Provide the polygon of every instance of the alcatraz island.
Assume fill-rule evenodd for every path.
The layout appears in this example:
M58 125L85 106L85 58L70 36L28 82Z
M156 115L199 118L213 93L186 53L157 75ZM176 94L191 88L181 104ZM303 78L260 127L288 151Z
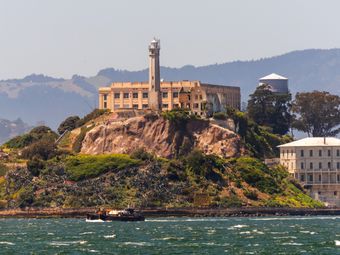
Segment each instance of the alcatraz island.
M109 87L99 88L99 107L84 117L70 116L62 122L56 132L45 126L37 126L27 133L13 138L0 146L0 216L44 217L49 216L81 216L98 208L118 208L134 207L149 215L211 215L224 216L237 215L340 214L335 207L340 206L340 140L334 137L340 130L335 129L340 123L340 97L324 92L315 91L297 94L293 100L288 88L288 79L276 74L263 77L248 101L248 105L241 110L241 92L239 87L209 84L199 81L162 81L160 73L160 40L153 39L149 46L149 82L115 82ZM303 131L312 137L294 141L292 129Z

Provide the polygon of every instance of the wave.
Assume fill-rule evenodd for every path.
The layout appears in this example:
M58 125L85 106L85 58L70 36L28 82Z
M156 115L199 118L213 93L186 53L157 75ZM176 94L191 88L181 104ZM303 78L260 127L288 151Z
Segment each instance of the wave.
M339 240L335 240L335 244L336 246L340 246L340 241Z
M8 245L16 245L14 243L5 241L0 241L0 246L1 244Z
M113 239L117 236L114 234L110 235L104 235L104 238L107 239Z
M49 244L49 245L54 246L69 246L75 244L85 244L88 242L84 240L80 240L78 241L54 241L50 243Z

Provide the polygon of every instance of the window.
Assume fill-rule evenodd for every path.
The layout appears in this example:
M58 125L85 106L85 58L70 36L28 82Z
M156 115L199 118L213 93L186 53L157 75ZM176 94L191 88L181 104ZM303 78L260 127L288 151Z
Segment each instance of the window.
M337 169L340 169L340 162L337 162Z
M305 163L301 162L300 167L302 169L304 169L304 164Z
M282 151L282 155L284 158L285 154L285 150Z
M120 105L119 104L115 104L114 107L115 109L119 109L120 107Z
M302 174L300 175L300 179L302 182L306 179L305 178L304 174Z
M337 196L337 191L334 191L334 196Z
M328 157L332 156L331 155L331 150L328 150Z
M313 157L313 150L310 150L309 152L309 156L312 157Z
M201 101L203 98L203 96L202 95L199 96L200 98Z
M200 104L197 103L193 104L193 108L197 109L198 107L199 109L199 105Z
M179 108L179 104L173 104L173 108Z
M133 93L133 98L138 98L138 93L134 92L136 93Z
M319 150L319 157L322 157L322 150Z
M104 101L107 100L107 96L109 95L105 94L104 93L103 98Z
M123 96L124 99L129 98L129 93L124 93Z
M300 156L303 157L304 157L304 150L301 150L300 152Z
M198 95L195 95L195 100L198 100Z
M115 99L119 99L120 97L120 93L114 93L114 97Z
M164 104L163 103L162 108L166 108L167 109L168 108L168 104Z
M142 97L144 98L148 98L148 93L147 92L143 92Z
M106 100L103 104L103 108L106 109L107 109L107 104Z
M328 162L327 166L329 170L330 168L331 170L331 162Z
M133 104L133 109L138 109L138 104Z
M178 92L173 92L173 98L178 98Z
M308 181L312 182L313 180L313 174L309 174L308 177Z
M322 162L319 162L319 169L322 169Z
M125 104L124 103L123 108L127 109L131 107L130 106L129 104Z
M338 173L337 178L337 182L340 182L340 175Z
M143 104L142 107L143 109L147 109L148 108L148 104Z
M163 98L168 98L168 92L163 92L162 95Z
M340 150L338 148L336 153L337 157L339 157L340 155Z
M310 169L313 169L313 164L314 163L310 162Z
M320 173L318 177L319 181L320 183L321 181L321 177Z

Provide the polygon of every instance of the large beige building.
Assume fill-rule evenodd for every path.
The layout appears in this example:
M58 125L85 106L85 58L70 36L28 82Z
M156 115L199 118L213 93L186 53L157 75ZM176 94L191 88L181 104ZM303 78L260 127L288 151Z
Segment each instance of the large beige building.
M286 167L291 175L297 179L309 189L312 197L327 203L332 206L340 207L340 139L329 137L324 138L320 137L313 137L311 138L306 138L279 146L280 150L280 164Z
M99 108L114 111L128 109L134 109L138 110L149 109L157 111L162 110L170 110L178 108L188 109L195 114L200 115L208 115L214 112L223 111L228 106L238 109L240 108L240 88L238 87L215 85L203 83L199 81L178 81L160 82L160 75L159 57L160 49L160 45L158 40L153 40L149 47L149 82L113 82L110 87L101 87L99 90Z

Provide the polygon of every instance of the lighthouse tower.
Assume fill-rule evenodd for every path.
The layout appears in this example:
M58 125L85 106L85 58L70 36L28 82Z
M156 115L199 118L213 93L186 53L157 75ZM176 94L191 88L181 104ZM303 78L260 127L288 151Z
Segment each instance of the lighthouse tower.
M162 109L161 102L160 76L160 64L159 60L160 48L160 41L156 39L153 39L150 44L149 47L149 107L151 110L158 111Z

